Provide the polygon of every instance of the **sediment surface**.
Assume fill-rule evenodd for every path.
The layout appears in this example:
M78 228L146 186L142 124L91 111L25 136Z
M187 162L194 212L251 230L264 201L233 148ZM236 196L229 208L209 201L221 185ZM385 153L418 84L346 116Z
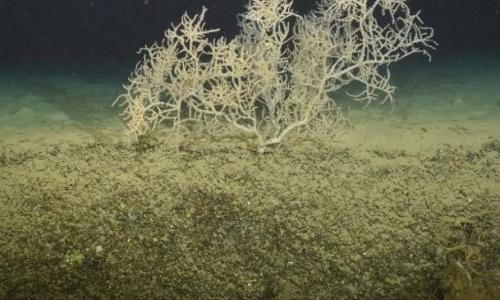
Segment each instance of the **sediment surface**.
M300 145L285 145L263 155L256 154L243 147L215 144L196 146L188 144L173 152L166 136L143 144L108 141L54 144L24 149L4 141L0 147L0 299L443 299L491 299L500 292L500 140L490 139L475 147L443 146L433 151L410 153L403 150L369 150L362 153L334 144L329 145L305 141Z

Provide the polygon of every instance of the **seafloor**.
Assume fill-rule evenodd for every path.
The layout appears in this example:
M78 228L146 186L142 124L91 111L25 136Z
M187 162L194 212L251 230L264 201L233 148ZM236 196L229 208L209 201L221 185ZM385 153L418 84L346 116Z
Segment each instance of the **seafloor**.
M397 103L393 108L373 106L363 111L353 106L350 126L341 130L335 141L317 140L292 135L284 144L261 156L251 151L240 141L229 140L213 141L197 137L184 140L179 150L173 150L171 136L161 131L138 144L125 136L116 112L108 107L121 88L107 72L72 75L61 69L37 75L20 70L3 75L0 86L0 299L427 299L500 299L500 83L500 73L489 72L488 64L478 67L443 63L426 71L411 67L399 69Z

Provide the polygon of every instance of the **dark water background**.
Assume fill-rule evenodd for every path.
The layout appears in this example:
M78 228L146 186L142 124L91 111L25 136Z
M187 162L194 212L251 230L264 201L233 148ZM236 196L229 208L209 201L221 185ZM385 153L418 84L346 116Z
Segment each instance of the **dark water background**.
M139 48L161 38L163 32L172 22L177 23L184 12L195 14L204 6L208 7L207 22L211 27L220 27L224 35L232 35L237 32L236 15L244 10L245 0L214 0L192 1L154 0L82 0L70 1L60 0L46 1L26 0L22 1L2 0L0 4L0 62L1 66L27 63L36 64L43 61L56 62L74 65L83 62L87 64L105 64L119 62L133 65L136 61L135 51ZM426 24L435 28L437 41L440 45L439 50L434 54L436 58L455 56L478 57L487 53L500 55L500 0L412 0L407 2L414 11L421 10L421 16ZM305 12L314 7L315 1L303 0L296 0L293 5L298 12Z

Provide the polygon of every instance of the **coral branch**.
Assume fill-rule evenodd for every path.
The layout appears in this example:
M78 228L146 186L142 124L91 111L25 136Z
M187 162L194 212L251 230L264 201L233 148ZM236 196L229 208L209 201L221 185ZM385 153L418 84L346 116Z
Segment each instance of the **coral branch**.
M123 94L114 101L124 108L124 118L131 133L141 135L153 130L160 124L167 121L174 127L184 126L186 120L201 122L216 120L254 137L259 152L263 152L271 145L278 144L293 130L302 127L315 131L330 131L336 128L324 128L325 122L315 122L316 118L330 114L328 125L335 125L339 109L328 94L354 82L362 83L363 89L351 96L356 100L368 103L378 100L393 101L394 88L390 83L389 65L418 52L430 57L427 50L434 47L432 28L424 27L418 13L413 15L404 0L321 0L316 9L304 17L293 13L291 0L250 0L246 12L239 16L240 34L230 41L224 38L209 41L208 36L219 29L206 29L204 20L207 9L203 8L201 13L192 17L184 14L180 23L167 30L164 40L142 49L145 57L131 76Z

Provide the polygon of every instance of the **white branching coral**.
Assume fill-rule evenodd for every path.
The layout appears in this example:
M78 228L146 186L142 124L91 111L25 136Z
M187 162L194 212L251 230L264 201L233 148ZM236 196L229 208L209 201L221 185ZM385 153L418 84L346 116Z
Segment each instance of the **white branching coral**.
M250 0L246 12L239 16L240 34L230 41L224 38L210 40L208 36L219 29L206 29L204 20L207 9L203 8L201 13L192 17L185 14L180 23L166 31L164 40L143 49L144 57L125 86L125 93L114 101L124 108L123 115L130 133L141 135L155 129L160 123L167 123L175 128L181 128L194 122L203 124L215 121L253 137L260 153L271 145L280 143L289 132L298 128L305 128L315 131L331 131L338 120L339 109L329 94L355 82L361 83L362 89L352 95L355 100L369 103L373 101L393 101L394 88L390 83L389 65L417 52L431 57L427 50L434 47L432 28L425 27L418 13L413 15L404 0L321 0L316 9L304 16L293 13L291 0Z

